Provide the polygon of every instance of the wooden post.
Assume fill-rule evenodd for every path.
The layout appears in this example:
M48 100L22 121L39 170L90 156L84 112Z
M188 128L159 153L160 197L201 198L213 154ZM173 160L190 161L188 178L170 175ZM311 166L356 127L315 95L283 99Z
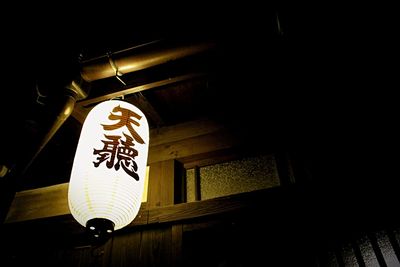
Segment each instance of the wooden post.
M195 166L194 171L195 188L194 193L196 202L197 201L201 200L201 195L200 178L200 168L197 166Z
M148 191L147 208L158 207L175 204L181 202L182 196L181 184L183 181L183 165L179 162L175 160L171 159L150 164L149 181Z
M276 152L274 156L275 156L276 164L277 166L280 183L281 186L287 186L295 183L296 182L292 167L291 162L289 158L288 153L284 152Z

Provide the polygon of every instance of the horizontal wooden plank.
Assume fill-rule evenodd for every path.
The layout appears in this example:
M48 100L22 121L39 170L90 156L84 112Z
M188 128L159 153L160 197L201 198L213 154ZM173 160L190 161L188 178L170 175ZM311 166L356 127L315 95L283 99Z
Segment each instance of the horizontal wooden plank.
M149 214L148 223L151 224L156 223L171 222L183 220L193 219L195 218L213 215L235 211L238 211L246 207L246 202L243 202L241 198L229 197L221 197L223 198L218 198L200 201L178 204L172 206L168 206L161 208L154 208L149 210Z
M68 203L68 183L61 184L35 189L17 192L12 203L6 218L4 222L14 222L57 216L59 215L70 214Z
M194 137L212 133L216 132L224 128L223 126L214 121L206 119L201 119L193 121L187 122L175 125L152 129L150 131L150 147L157 146L163 144L174 142Z
M69 183L64 183L51 186L17 192L11 205L4 223L24 221L49 217L53 217L68 214L70 214L68 203L68 189ZM142 198L142 206L146 207L149 169L147 166L145 180L145 189ZM142 215L138 219L139 221L143 219L147 222L147 216L144 218L140 218Z
M146 203L142 203L140 210L136 218L127 226L124 229L140 226L164 223L172 223L210 216L219 215L251 209L255 210L263 205L270 196L278 188L272 188L222 197L200 201L172 205L154 208L148 208ZM53 228L57 229L56 224L59 226L60 230L66 230L74 233L81 233L85 230L72 218L71 214L65 214L56 216L49 216L22 221L13 221L9 220L4 223L7 227L13 227L13 225L30 224L38 226L42 224L44 225L51 224Z
M207 134L185 139L180 141L168 143L150 147L149 152L148 163L150 164L155 162L162 161L170 159L175 159L179 160L194 155L206 153L214 151L219 150L230 148L238 144L238 139L231 133L224 130L220 130L211 134Z
M15 198L5 221L5 223L9 223L54 217L62 215L70 214L67 201L68 183L37 189L18 192ZM164 206L166 208L149 208L146 203L142 203L140 212L131 225L142 225L152 223L157 223L185 219L219 213L237 209L241 207L242 203L236 201L234 197L230 196L220 198L195 202Z

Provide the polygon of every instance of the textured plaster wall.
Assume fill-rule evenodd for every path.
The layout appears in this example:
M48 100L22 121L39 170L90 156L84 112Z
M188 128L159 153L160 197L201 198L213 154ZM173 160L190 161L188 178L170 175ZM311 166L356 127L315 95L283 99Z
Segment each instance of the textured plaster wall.
M200 168L200 177L201 199L203 200L234 194L268 188L278 186L280 185L275 158L273 155L261 155L263 156L252 157L204 167ZM189 169L187 172L187 201L189 202L194 201L194 169Z

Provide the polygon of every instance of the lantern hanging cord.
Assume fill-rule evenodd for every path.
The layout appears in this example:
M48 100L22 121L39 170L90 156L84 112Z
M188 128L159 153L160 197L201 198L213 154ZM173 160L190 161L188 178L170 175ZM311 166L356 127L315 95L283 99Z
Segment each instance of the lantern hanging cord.
M119 72L119 71L112 57L112 53L107 53L107 56L111 67L114 71L115 72L115 76L125 87L126 85L126 83L120 78L123 74Z

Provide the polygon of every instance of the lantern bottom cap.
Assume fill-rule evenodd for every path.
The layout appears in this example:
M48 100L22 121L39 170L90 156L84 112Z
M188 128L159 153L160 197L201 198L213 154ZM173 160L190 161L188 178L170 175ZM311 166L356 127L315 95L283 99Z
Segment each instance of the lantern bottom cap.
M114 231L114 224L111 220L103 218L95 218L87 221L86 225L86 229L90 237L91 238L95 241L99 242L103 242L107 240L111 236Z

